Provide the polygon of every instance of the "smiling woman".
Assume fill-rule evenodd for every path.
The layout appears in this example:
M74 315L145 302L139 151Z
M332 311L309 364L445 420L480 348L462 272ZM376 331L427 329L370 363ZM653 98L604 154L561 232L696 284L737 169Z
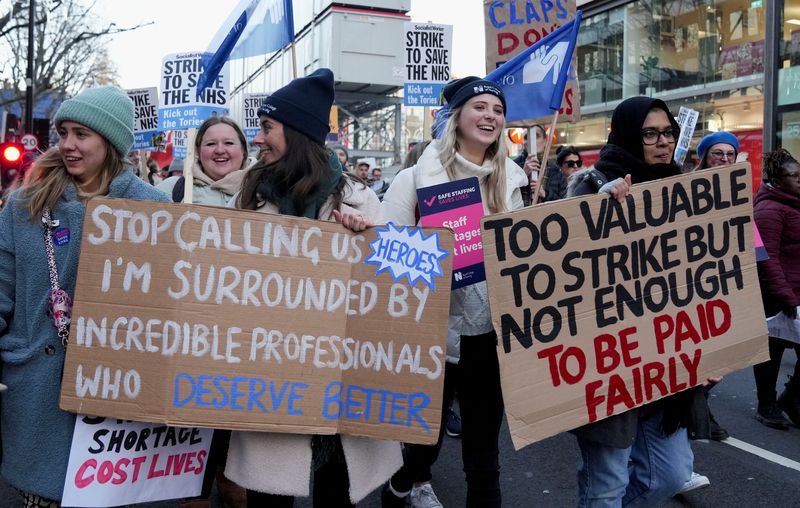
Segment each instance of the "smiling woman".
M58 501L62 495L76 416L59 409L59 400L66 342L60 335L67 331L71 309L69 302L75 290L86 202L91 196L144 200L167 201L161 193L134 176L122 161L133 143L133 104L123 90L110 86L89 89L62 103L54 118L59 138L58 148L52 148L36 160L20 190L12 193L0 214L0 349L2 353L2 382L9 387L2 398L3 478L29 500L38 497ZM51 317L56 309L59 323Z
M231 197L239 190L245 173L243 169L247 162L247 144L245 136L239 126L231 118L211 116L201 125L195 138L195 152L197 157L192 166L193 186L192 203L219 206L226 206ZM184 194L184 184L185 180L183 176L175 176L167 178L156 187L172 197L173 201L178 202L182 201Z
M523 206L519 187L528 185L528 179L523 170L508 158L504 141L500 140L505 124L506 102L503 92L495 83L475 77L468 77L448 83L443 93L451 111L441 138L432 142L425 150L416 165L399 173L385 194L382 208L387 219L398 225L417 225L417 189L471 177L478 179L485 214L509 211ZM445 391L441 407L448 409L453 397L453 387L457 385L463 428L462 455L467 482L467 505L501 506L498 440L503 408L496 348L497 338L492 327L485 281L452 291L448 345L448 363L458 363L458 370L452 364L445 370ZM442 441L441 434L438 443L432 446L408 445L404 466L393 476L382 497L384 507L403 506L415 483L430 481L430 467L437 458ZM431 487L427 485L430 495L435 497ZM443 421L440 428L443 433L446 426Z

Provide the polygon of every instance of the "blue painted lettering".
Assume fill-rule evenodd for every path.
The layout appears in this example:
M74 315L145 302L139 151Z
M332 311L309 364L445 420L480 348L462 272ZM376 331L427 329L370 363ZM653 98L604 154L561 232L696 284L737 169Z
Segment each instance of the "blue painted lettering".
M299 406L305 395L303 392L308 389L309 384L298 382L278 382L244 376L223 376L199 375L195 377L186 373L178 373L174 381L173 406L178 407L190 406L199 407L211 407L222 409L268 412L267 406L274 412L282 410L291 415L303 415L303 410ZM243 399L248 400L245 407ZM271 401L264 401L267 397Z
M408 394L386 390L381 390L351 385L344 388L342 382L330 382L325 389L322 416L330 420L338 419L343 417L350 420L378 423L386 423L408 427L416 424L427 432L431 432L430 427L419 413L430 405L430 397L421 392Z

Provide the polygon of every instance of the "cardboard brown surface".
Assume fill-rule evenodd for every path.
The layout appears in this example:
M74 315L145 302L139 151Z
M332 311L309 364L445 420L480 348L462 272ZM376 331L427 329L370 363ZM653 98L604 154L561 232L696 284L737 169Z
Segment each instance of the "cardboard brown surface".
M625 204L603 194L573 198L485 218L482 225L486 270L494 326L499 338L498 352L506 411L514 445L518 449L542 439L612 415L703 383L708 377L721 375L768 359L767 333L756 270L752 217L750 165L740 164L633 186ZM637 287L643 297L637 300Z
M440 275L430 277L435 290L420 278L409 278L366 261L372 258L372 242L379 241L380 226L356 235L338 224L230 209L180 204L92 199L87 208L72 324L62 385L61 409L79 413L177 425L294 433L340 433L433 444L438 436L449 307L452 256L440 253ZM429 243L438 239L442 252L452 252L453 234L445 229L426 229Z
M527 2L523 0L512 0L505 2L497 2L493 0L483 0L485 27L486 53L486 74L490 73L502 64L576 17L576 0L565 0L549 3ZM566 85L558 122L575 122L580 120L580 89L577 79L569 79ZM528 126L538 123L549 124L551 116L543 118L528 119L524 121L510 122L510 126ZM572 69L577 69L577 50L571 61Z

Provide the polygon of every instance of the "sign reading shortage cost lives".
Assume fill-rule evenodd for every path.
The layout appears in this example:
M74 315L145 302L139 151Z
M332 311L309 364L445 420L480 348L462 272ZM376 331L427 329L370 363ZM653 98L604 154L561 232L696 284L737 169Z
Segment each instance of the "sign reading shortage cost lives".
M703 383L706 379L767 360L767 333L756 274L750 166L739 164L634 186L623 204L603 194L582 197L485 218L481 226L493 323L499 338L498 352L506 413L516 449L555 434L594 422Z
M371 228L357 235L336 223L212 207L119 200L92 199L87 207L69 347L62 382L61 406L64 410L109 417L180 425L291 433L350 434L430 444L438 438L451 279L453 236L447 229Z

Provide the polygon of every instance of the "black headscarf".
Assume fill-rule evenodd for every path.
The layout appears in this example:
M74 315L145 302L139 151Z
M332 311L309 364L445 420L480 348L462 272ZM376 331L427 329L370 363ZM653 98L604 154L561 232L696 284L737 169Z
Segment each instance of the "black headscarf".
M679 137L680 129L678 124L665 103L661 100L648 97L633 97L625 100L616 107L612 115L611 124L611 131L608 138L608 144L601 149L600 158L594 167L611 180L630 174L634 184L663 178L680 174L680 169L675 163L665 164L648 164L644 162L644 153L641 132L643 124L647 116L652 109L660 109L665 112L672 126L676 139Z

